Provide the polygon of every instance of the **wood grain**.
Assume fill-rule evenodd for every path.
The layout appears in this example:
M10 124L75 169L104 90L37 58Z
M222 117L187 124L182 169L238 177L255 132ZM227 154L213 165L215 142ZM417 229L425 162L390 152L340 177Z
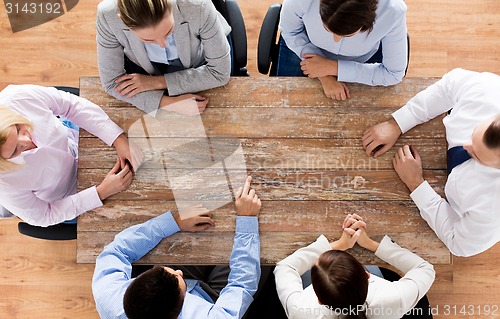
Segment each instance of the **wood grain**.
M383 200L409 200L409 192L393 170L370 170L362 171L350 169L330 170L320 172L313 170L288 170L280 172L265 170L234 171L246 176L246 174L253 176L252 185L262 200L362 200L378 201ZM205 169L202 176L191 174L191 170L172 169L162 174L156 169L141 169L136 173L133 183L128 189L109 198L108 201L132 200L173 200L174 196L169 183L169 177L175 178L175 186L177 194L185 192L194 196L201 192L189 192L203 185L205 189L227 189L227 182L225 176L220 170ZM87 176L80 184L81 188L87 188L99 184L108 172L108 169L81 169L80 174ZM442 170L425 170L424 176L431 186L443 197L444 191L443 186L447 177L446 172ZM209 197L216 201L218 191ZM180 176L188 176L191 178L176 178Z
M394 152L408 141L399 141L390 151L376 159L372 157L367 157L359 139L278 139L239 139L245 156L246 167L250 169L309 169L324 170L341 169L374 170L378 169L389 170L393 167L392 160L394 156ZM235 150L233 138L210 138L210 145L204 140L173 138L154 141L154 147L147 149L145 145L143 150L146 160L143 164L143 169L158 169L163 168L166 161L171 168L204 168L210 163L196 150L200 147L214 148L220 150L220 153L230 155ZM80 143L80 154L79 165L80 169L111 167L115 164L116 154L114 150L95 138L81 138ZM421 154L424 169L441 170L446 169L446 143L444 139L418 139L411 142ZM230 163L229 169L241 169L242 165L238 163ZM194 141L198 144L183 148L180 146Z
M177 233L165 239L136 264L169 264L174 265L199 264L202 259L202 264L228 264L232 248L228 243L232 243L234 236L234 232L208 232L204 233ZM309 244L322 234L318 232L266 232L262 231L260 235L261 243L261 263L273 265L298 249ZM450 255L441 242L428 239L428 234L416 233L400 233L393 236L395 241L413 251L417 251L419 255L432 263L443 264L450 263ZM82 253L78 255L77 262L82 263L92 263L106 244L113 240L114 233L110 232L92 232L79 232L78 249ZM363 249L356 248L348 251L365 264L384 264L374 254ZM372 236L377 240L381 240L381 236ZM425 244L425 249L420 245L414 243L421 243Z

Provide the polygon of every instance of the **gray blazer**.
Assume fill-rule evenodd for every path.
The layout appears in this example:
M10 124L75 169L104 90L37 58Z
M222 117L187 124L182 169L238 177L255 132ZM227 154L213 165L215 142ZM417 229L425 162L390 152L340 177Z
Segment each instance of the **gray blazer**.
M175 39L180 61L186 69L164 75L166 80L169 95L176 95L196 92L224 85L229 82L231 64L230 49L227 39L231 29L224 18L216 10L211 0L168 0L173 2L172 9L175 23L173 32ZM156 110L164 93L163 89L142 92L131 98L121 96L114 90L117 85L114 81L119 77L125 74L124 63L124 55L152 75L161 75L150 61L143 42L126 26L118 16L116 0L104 0L98 5L97 22L97 43L98 65L101 82L106 92L116 98L130 103L147 113ZM199 50L200 45L203 49Z

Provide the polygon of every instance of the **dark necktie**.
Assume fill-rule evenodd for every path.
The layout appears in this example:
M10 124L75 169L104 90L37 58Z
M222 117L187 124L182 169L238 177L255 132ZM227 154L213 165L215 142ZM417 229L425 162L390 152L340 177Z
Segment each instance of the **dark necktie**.
M471 157L467 151L461 146L451 147L447 152L447 153L448 174L450 174L453 169L457 166L470 159Z

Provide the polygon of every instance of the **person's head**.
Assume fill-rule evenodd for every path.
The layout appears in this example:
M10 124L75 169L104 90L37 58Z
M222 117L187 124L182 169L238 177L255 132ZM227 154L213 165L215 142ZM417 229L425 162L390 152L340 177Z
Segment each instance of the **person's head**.
M366 300L368 289L368 280L369 276L359 261L349 254L343 251L331 250L323 253L311 269L311 279L313 288L320 304L327 306L333 311L338 311L338 313L355 313L352 315L348 315L344 318L365 318L365 311L359 311L364 304ZM352 312L349 309L354 309Z
M33 128L31 122L26 118L17 113L5 106L0 105L0 172L14 170L20 166L7 160L17 157L22 152L29 149L32 144L31 135Z
M343 37L348 37L356 34L359 32L371 31L375 22L378 0L320 0L320 13L321 19L327 31L333 33L335 41L339 41Z
M463 146L474 159L484 165L500 169L500 114L495 117L487 120L477 125L472 135L471 142Z
M118 0L118 12L119 16L126 26L130 28L133 33L142 41L146 43L154 43L164 47L166 46L166 37L173 32L174 22L172 11L172 4L170 0Z
M187 287L183 277L182 271L166 267L156 266L151 269L138 276L129 286L126 290L124 297L123 304L125 313L129 319L173 319L177 318L182 308Z

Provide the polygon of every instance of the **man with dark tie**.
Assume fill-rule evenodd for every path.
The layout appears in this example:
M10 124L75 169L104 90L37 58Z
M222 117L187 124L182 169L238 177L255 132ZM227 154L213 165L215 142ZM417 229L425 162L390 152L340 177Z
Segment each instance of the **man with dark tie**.
M383 154L393 146L401 134L420 124L447 112L443 120L446 130L446 137L448 144L448 178L445 188L446 200L438 195L423 178L421 160L418 151L412 146L405 145L396 152L393 162L395 170L411 192L411 197L419 209L421 215L454 255L461 256L471 256L485 251L500 241L500 76L490 73L479 73L460 69L456 69L443 76L443 78L409 100L407 104L392 114L392 119L368 128L361 139L368 156L372 155L376 157Z

